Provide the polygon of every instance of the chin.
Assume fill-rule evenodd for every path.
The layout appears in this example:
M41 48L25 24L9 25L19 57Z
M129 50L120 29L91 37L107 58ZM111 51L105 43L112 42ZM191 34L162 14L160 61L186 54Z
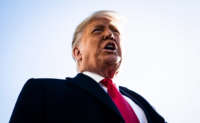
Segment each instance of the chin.
M114 55L111 55L107 56L104 60L106 64L113 65L119 65L121 62L121 57L119 56Z

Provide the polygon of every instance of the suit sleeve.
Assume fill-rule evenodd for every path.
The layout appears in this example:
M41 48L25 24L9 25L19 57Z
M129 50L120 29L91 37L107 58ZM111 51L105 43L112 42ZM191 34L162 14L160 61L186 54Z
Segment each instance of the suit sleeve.
M42 122L43 110L43 100L44 98L43 93L43 89L41 85L41 82L34 79L29 79L31 80L28 80L22 89L21 93L20 94L15 105L13 112L10 119L9 123L38 123Z

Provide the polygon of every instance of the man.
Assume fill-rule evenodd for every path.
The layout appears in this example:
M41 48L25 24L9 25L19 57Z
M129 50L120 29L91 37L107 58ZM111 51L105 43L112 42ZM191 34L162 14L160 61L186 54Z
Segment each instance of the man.
M121 41L121 35L119 19L116 13L111 11L98 11L87 18L78 26L74 34L74 38L72 44L72 49L73 57L76 61L79 74L73 78L66 78L66 80L56 79L30 79L24 86L19 96L9 123L77 123L81 122L86 123L165 123L164 119L159 115L145 99L136 93L124 87L117 87L113 84L112 79L117 73L122 60Z

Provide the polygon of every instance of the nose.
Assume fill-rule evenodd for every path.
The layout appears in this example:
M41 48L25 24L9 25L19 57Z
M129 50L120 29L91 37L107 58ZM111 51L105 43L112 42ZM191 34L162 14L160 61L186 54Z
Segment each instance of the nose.
M106 28L104 35L104 40L111 39L111 40L115 40L115 37L112 31L113 30L107 29Z

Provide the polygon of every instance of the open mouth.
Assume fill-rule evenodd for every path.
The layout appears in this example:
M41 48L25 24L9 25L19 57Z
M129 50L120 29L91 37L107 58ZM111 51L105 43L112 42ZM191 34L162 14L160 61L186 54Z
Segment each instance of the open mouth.
M117 48L115 44L111 42L110 42L106 44L104 48L104 49L112 51L115 51Z

